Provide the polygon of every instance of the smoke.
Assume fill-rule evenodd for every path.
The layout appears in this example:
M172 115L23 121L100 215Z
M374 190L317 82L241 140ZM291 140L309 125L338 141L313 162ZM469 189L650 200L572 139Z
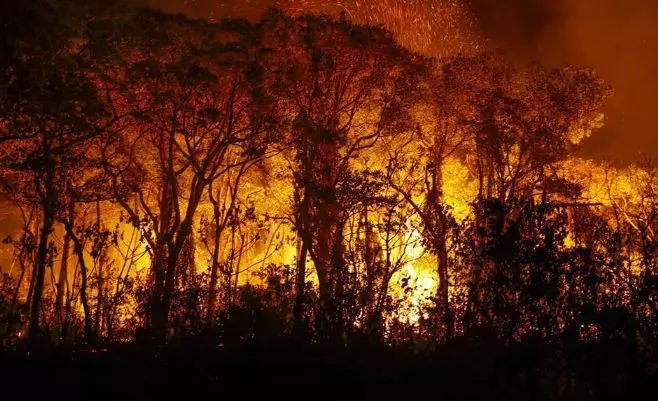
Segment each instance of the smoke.
M256 19L260 17L267 8L275 6L277 0L141 0L154 7L170 12L183 13L191 17L200 18L223 18L227 17Z
M494 46L506 49L514 56L520 59L529 58L534 58L537 54L542 41L542 36L546 29L557 22L560 16L559 11L556 7L556 1L546 0L466 0L465 4L474 18L475 23L483 37L490 41Z
M626 162L637 160L640 153L658 153L658 119L654 117L658 109L658 81L655 76L658 71L658 1L652 0L466 0L481 35L519 61L539 60L548 65L557 67L567 64L593 68L614 87L615 93L606 110L606 126L585 143L584 155L596 158L607 157Z

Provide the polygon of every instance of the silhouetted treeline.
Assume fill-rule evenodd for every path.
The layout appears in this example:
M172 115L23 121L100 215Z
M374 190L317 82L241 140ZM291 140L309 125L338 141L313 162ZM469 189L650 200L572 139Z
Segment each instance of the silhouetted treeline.
M365 371L361 389L367 394L387 394L375 381L418 376L419 385L441 387L410 390L412 394L442 394L446 396L575 399L628 394L654 373L658 316L658 211L655 192L658 168L650 160L636 167L621 196L606 178L605 195L593 200L570 163L580 142L601 126L603 105L612 91L593 71L571 67L549 70L536 63L518 69L496 51L434 60L404 49L387 30L317 15L289 16L272 9L259 21L225 20L216 23L108 2L40 0L23 4L3 3L0 9L0 180L3 204L16 228L5 231L0 288L0 338L5 349L111 349L109 357L155 364L122 342L152 347L170 344L165 358L175 358L179 346L201 360L211 359L198 349L226 348L216 358L230 358L262 348L300 355L315 350L318 358L285 366L321 366L328 356L317 350L342 349L337 365ZM207 362L198 374L209 379L232 364ZM391 371L378 371L377 358L398 363ZM418 279L422 267L429 270L427 286ZM67 365L71 369L83 369L85 361ZM600 165L605 177L613 168ZM359 357L372 361L360 367Z

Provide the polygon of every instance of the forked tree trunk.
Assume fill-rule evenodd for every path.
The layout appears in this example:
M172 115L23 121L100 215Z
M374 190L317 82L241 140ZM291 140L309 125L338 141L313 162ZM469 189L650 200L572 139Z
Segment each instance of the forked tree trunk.
M157 308L153 311L152 326L156 343L162 343L166 340L168 323L171 301L175 287L176 275L179 257L181 253L185 239L191 234L191 221L185 220L181 225L179 233L176 238L175 242L168 247L168 251L166 267L164 274L164 286L162 289L162 296L157 304Z
M166 340L168 321L172 298L175 288L178 264L183 247L185 243L193 233L192 231L193 219L201 199L205 187L201 183L197 182L192 184L194 188L190 195L185 216L180 225L175 232L170 232L168 236L171 237L167 242L166 251L166 258L163 262L162 267L166 267L165 271L160 270L156 272L156 281L154 291L154 298L152 302L151 327L156 343L162 343ZM169 210L171 203L170 195L163 195L164 202L168 202L167 210ZM162 287L162 279L165 280ZM198 180L197 176L193 180Z
M78 260L80 268L81 276L80 299L83 307L84 321L84 326L85 338L88 343L95 343L95 337L92 330L92 321L91 310L89 304L87 291L88 289L88 272L85 260L84 259L84 250L81 242L76 236L72 236L74 243L74 247Z
M88 286L88 272L84 256L84 248L81 241L74 232L74 221L75 211L72 207L69 212L70 214L65 226L68 235L73 242L74 251L77 257L80 268L81 275L80 300L83 307L85 340L89 343L95 343L95 338L94 334L92 331L92 321L91 310L89 305L87 292Z

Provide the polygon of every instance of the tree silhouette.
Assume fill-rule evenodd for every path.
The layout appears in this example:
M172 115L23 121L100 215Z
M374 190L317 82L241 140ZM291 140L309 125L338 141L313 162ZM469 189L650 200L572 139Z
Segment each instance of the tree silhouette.
M208 28L196 22L177 19L155 13L144 13L135 17L140 24L147 20L151 29L137 34L120 65L125 65L120 72L103 75L106 85L119 87L112 95L113 107L125 109L132 117L119 142L107 144L104 159L107 173L111 176L118 200L134 221L141 221L140 213L145 216L148 226L145 238L152 252L153 276L150 323L159 342L164 338L176 277L183 272L180 257L186 243L191 240L197 210L206 190L213 184L221 185L223 176L248 169L264 156L269 142L276 136L275 111L265 92L260 89L259 67L246 39L241 39L242 31L231 32L229 25ZM139 210L133 207L126 196L118 192L122 185L130 186L139 198ZM156 187L145 186L142 182L131 183L136 168L149 175ZM122 163L116 163L114 153L128 150ZM138 157L136 151L151 156L151 161ZM119 47L113 56L120 56L123 47ZM222 42L221 35L229 35L229 39Z
M323 17L302 17L295 19L273 12L264 18L261 29L268 32L264 42L280 51L274 54L277 78L276 87L292 116L292 140L298 166L294 176L297 193L295 203L295 223L303 245L299 260L304 260L306 251L310 254L318 274L321 306L325 326L319 330L333 336L340 332L344 324L340 304L344 294L345 278L344 246L343 241L348 210L357 206L368 191L368 183L362 181L353 173L350 165L360 153L372 147L381 137L399 132L404 120L405 97L414 84L412 71L422 61L398 46L388 33L376 28L358 28L345 21L336 22Z
M3 168L15 175L16 181L31 182L31 187L24 186L38 202L42 215L34 273L35 281L30 314L30 336L39 335L39 320L46 269L52 265L52 251L49 247L49 239L58 213L66 204L66 185L70 166L75 165L88 148L91 140L99 135L112 121L99 101L97 89L87 77L85 60L72 44L76 32L66 26L67 18L45 2L26 12L27 16L43 23L42 27L56 32L50 39L41 42L44 37L20 37L8 43L21 53L21 57L11 58L12 62L8 68L10 75L6 101L14 106L3 111L0 138L3 144L2 161ZM37 40L32 48L30 40Z

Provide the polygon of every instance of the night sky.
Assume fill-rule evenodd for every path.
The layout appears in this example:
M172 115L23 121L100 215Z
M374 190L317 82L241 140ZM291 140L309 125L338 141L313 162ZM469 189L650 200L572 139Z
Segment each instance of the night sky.
M599 159L606 158L629 162L638 159L640 153L658 153L658 35L658 1L652 0L435 0L362 0L284 0L286 4L311 11L364 8L366 4L384 4L402 9L406 7L429 7L433 4L448 3L468 15L469 26L464 28L478 38L478 42L501 48L517 61L522 62L537 59L550 66L574 65L593 68L614 87L615 94L606 110L606 126L598 132L585 144L584 155ZM265 8L276 4L278 0L143 0L154 6L170 11L182 12L195 17L211 16L217 18L227 15L240 17L257 18ZM408 28L412 34L423 35L423 24L410 23ZM421 10L407 15L415 15L436 20L436 16Z

